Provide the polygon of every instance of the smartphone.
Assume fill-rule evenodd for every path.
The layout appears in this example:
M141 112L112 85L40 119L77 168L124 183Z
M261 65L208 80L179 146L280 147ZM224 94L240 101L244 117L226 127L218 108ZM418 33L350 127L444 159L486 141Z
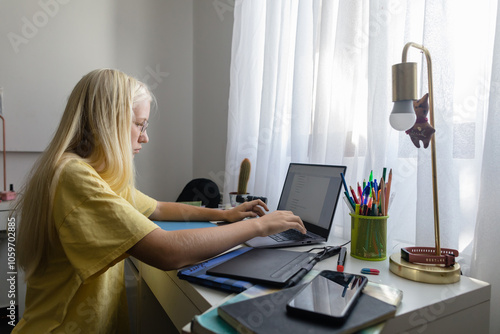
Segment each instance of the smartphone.
M309 283L296 294L286 305L287 311L290 315L304 317L313 320L317 320L339 324L344 322L347 318L361 294L368 280L365 276L354 274L326 270L321 272Z

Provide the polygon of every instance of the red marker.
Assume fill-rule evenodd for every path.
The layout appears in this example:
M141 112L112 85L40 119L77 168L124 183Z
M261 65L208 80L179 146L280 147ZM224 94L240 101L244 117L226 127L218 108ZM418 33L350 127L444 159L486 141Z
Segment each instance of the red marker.
M354 199L355 204L360 204L360 203L357 197L353 188L351 187L350 186L350 190L353 197L353 201Z
M339 272L343 272L344 270L344 265L346 257L346 247L342 247L338 258L337 267L337 271Z

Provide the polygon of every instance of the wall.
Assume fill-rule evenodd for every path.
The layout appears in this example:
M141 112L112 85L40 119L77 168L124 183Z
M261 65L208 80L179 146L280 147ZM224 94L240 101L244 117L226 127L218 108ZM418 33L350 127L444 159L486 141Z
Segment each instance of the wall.
M8 0L2 2L0 10L0 85L4 91L4 114L7 125L7 169L8 183L14 183L16 190L23 184L26 173L50 140L61 116L68 95L80 77L95 68L106 67L117 68L146 82L150 85L158 101L158 111L151 114L151 125L148 129L150 141L137 157L138 187L152 196L165 200L174 200L186 182L193 177L193 2L182 0L145 0L140 2L128 0L86 1L52 0L28 0L22 1Z
M85 73L95 68L115 65L114 30L113 20L115 7L113 1L100 2L95 0L85 2L62 0L16 1L3 1L0 13L1 30L0 49L0 85L4 90L4 113L8 127L6 144L8 151L39 152L44 149L56 128L68 94L78 79Z
M141 190L159 199L174 200L188 181L196 177L206 177L214 180L222 189L224 179L231 42L233 19L233 8L230 0L209 1L205 0L188 1L180 0L146 0L139 3L131 0L91 0L83 2L56 0L27 0L23 2L8 0L1 5L0 52L0 85L4 90L4 115L6 119L8 184L12 183L19 190L28 170L48 143L55 130L70 91L82 75L95 68L104 67L118 68L149 83L158 101L158 110L151 115L150 140L137 158L138 184Z
M152 110L148 132L150 143L143 145L140 155L136 155L137 183L140 190L159 200L174 201L184 186L193 177L193 5L193 1L173 0L149 0L145 1L119 0L117 7L116 35L117 39L117 63L118 67L148 83L157 100L158 106L156 111Z
M231 51L233 21L233 11L234 1L228 0L202 1L194 1L194 9L193 13L194 21L194 117L193 129L194 133L193 140L193 177L203 177L211 179L217 183L222 193L224 181L225 159L227 136L227 124Z

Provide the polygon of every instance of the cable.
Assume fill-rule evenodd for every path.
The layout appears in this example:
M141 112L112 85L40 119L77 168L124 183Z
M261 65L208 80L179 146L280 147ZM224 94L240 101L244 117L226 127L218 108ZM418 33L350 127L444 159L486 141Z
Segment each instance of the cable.
M338 254L343 246L344 246L350 243L350 241L338 246L331 246L319 247L311 248L311 249L307 251L307 253L311 252L314 250L321 250L320 252L316 253L316 258L315 256L316 262L318 262Z

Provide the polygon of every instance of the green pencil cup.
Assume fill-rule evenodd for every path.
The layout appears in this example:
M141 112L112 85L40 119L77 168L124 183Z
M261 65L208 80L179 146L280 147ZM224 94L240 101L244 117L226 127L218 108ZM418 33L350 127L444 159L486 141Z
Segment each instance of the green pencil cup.
M388 216L368 216L358 215L350 213L351 219L351 248L350 255L361 260L376 261L381 261L386 259L387 238L387 222Z

